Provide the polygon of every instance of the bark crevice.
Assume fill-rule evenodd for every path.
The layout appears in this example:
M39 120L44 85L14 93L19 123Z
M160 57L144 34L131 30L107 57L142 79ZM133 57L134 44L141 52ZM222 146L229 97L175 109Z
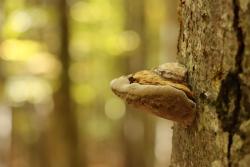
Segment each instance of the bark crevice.
M236 33L238 44L238 48L236 56L235 65L236 70L232 73L231 72L232 78L236 81L235 90L235 96L236 94L235 101L235 107L233 111L231 120L231 124L229 127L229 132L228 153L227 158L228 156L228 166L230 167L232 166L231 155L231 149L233 142L233 137L236 132L237 132L239 126L239 122L240 104L242 95L241 91L240 84L239 74L242 73L243 69L242 68L242 62L245 48L244 41L243 31L240 24L240 12L239 1L237 0L233 0L234 14L233 26Z

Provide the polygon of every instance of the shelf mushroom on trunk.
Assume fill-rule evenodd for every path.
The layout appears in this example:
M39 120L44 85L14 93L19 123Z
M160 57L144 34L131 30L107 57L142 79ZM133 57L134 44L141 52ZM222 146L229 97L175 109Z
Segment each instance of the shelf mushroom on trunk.
M186 82L187 78L187 72L186 68L182 65L178 63L165 63L156 68L152 70L145 70L137 72L126 76L122 76L111 81L111 88L114 93L121 98L128 104L140 110L152 113L156 115L170 120L175 121L185 126L190 125L193 121L195 117L195 111L196 103L195 105L193 94Z

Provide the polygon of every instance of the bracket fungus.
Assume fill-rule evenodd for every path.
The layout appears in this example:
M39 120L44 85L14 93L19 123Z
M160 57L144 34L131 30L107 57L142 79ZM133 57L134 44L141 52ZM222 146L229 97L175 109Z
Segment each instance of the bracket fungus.
M111 88L114 93L121 98L128 104L140 110L152 113L156 115L170 120L175 121L185 126L190 125L193 121L195 117L195 110L196 104L194 100L193 94L186 82L187 76L187 72L186 68L182 65L178 63L166 63L152 70L145 70L134 73L126 76L122 76L111 81Z

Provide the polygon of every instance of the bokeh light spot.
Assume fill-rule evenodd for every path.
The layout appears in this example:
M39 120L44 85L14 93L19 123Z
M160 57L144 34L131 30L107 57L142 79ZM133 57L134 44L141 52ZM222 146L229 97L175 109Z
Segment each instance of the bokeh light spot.
M121 35L120 39L120 43L121 47L124 51L131 51L136 49L140 44L140 38L139 34L134 31L124 31Z
M125 114L126 107L125 106L124 102L121 100L117 98L111 98L106 101L105 108L105 113L108 118L115 120L122 118Z
M20 32L24 32L28 30L31 26L32 22L32 18L31 17L27 12L23 11L17 11L13 13L10 17L10 27L13 31Z
M37 53L42 50L42 46L38 42L30 40L22 40L14 39L10 39L5 41L4 41L0 47L0 48L2 51L2 53L1 58L7 61L25 61L36 54Z
M19 76L17 77L12 77L8 80L6 84L5 93L7 97L11 102L16 103L21 103L27 101L27 102L36 103L40 103L44 101L50 97L52 93L52 89L49 83L45 80L41 78L30 76Z
M88 104L92 102L95 98L96 97L96 93L95 88L88 84L77 84L79 85L74 85L72 88L72 92L71 92L74 99L77 103L82 104Z

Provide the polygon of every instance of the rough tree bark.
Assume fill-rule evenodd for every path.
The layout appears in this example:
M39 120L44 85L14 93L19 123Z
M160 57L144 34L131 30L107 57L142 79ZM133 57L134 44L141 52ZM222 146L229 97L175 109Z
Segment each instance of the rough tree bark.
M250 165L250 67L250 0L180 0L179 7L180 29L178 48L178 57L181 62L186 65L189 71L189 82L196 96L197 108L197 116L193 125L188 128L183 128L177 125L174 126L173 143L171 162L171 167L183 167L187 166L194 167L222 167L226 166L233 167L239 166L246 167Z

